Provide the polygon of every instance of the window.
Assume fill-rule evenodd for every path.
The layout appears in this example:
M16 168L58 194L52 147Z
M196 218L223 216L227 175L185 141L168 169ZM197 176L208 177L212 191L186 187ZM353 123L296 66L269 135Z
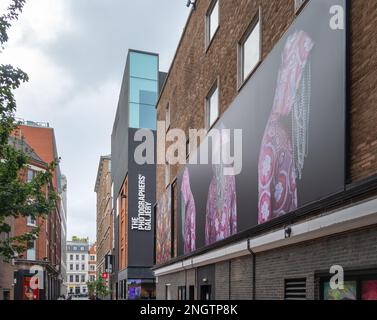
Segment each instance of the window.
M166 133L169 129L171 124L171 113L170 104L168 104L165 109L165 119Z
M71 262L73 259L73 255L71 253L70 258Z
M85 275L81 275L81 282L85 282Z
M156 110L155 106L157 101L158 93L158 56L151 54L146 54L138 52L130 52L129 58L130 72L129 86L130 90L129 105L129 126L133 128L146 128L154 130L156 129Z
M170 183L170 174L171 168L169 164L165 164L165 186L167 187Z
M80 248L81 251L84 251L85 249L82 245Z
M178 300L186 300L186 286L179 286L178 289Z
M36 219L34 217L30 216L28 216L27 219L27 225L30 226L34 226L32 227L36 226Z
M91 255L90 258L91 261L95 261L95 256L93 255Z
M76 260L79 260L79 255L76 255Z
M85 260L85 255L82 255L81 258L83 260Z
M79 269L79 264L76 264L76 271L80 270Z
M73 249L73 251L76 251L77 250L77 246L74 246Z
M349 273L346 273L344 281L343 288L331 288L328 276L321 279L320 284L320 298L324 300L377 300L377 274L368 270L356 270Z
M253 20L243 36L239 44L239 50L238 54L239 60L239 85L242 85L245 81L254 71L261 60L261 30L260 23L261 19L260 15L262 10L259 10L259 12Z
M31 169L28 169L27 172L27 182L30 183L33 179L35 175L35 171Z
M74 279L73 275L70 275L69 278L69 282L71 282L71 284L74 280Z
M95 265L90 265L90 271L95 271Z
M73 264L70 264L70 269L72 272L73 268Z
M209 8L208 12L206 16L206 46L208 49L208 47L212 40L219 26L219 0L214 0Z
M94 275L90 275L89 278L90 278L90 282L96 281L95 280L95 276Z
M79 275L76 275L75 278L75 282L78 283L79 281Z
M85 269L85 264L82 264L81 266L81 270L84 271Z
M35 241L31 241L28 243L27 256L27 260L36 260L36 251L35 249L36 245L36 241L34 240Z
M285 282L285 300L305 300L306 298L306 278L301 278L299 279L286 279Z
M206 112L205 121L206 129L209 130L214 124L217 120L219 116L219 100L218 81L216 81L215 85L212 87L206 99Z

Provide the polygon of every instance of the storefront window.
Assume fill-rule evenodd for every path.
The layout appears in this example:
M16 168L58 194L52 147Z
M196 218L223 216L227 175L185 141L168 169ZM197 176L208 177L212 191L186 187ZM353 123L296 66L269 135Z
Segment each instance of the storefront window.
M324 300L356 300L357 298L357 285L356 281L346 281L344 284L344 289L331 289L329 281L324 284Z
M377 300L377 276L369 274L360 273L353 276L346 276L346 280L344 282L344 289L331 289L328 279L322 281L322 296L323 300Z

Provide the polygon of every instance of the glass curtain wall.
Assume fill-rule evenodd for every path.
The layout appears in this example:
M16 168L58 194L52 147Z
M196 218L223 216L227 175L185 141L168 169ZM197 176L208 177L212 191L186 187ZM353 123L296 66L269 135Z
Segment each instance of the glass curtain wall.
M158 56L139 52L130 52L130 83L129 106L129 126L132 128L144 128L156 130L156 106L158 94Z

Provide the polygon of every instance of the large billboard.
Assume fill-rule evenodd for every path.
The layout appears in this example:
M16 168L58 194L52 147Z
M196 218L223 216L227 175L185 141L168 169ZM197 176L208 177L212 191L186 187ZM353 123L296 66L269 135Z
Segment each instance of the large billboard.
M200 248L207 246L236 234L290 213L309 204L344 190L345 180L346 66L346 0L318 0L309 2L291 26L244 86L236 98L217 123L215 129L220 130L220 145L232 144L235 137L233 129L242 129L242 170L238 175L224 174L224 164L188 164L181 172L177 180L178 191L177 220L178 255L189 254ZM207 152L204 148L207 144L203 143L197 153ZM208 145L214 144L208 140Z

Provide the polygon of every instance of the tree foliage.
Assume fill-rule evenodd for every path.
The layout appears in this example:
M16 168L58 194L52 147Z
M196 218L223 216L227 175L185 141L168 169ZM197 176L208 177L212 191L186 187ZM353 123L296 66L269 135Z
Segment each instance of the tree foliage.
M11 220L21 217L43 218L56 208L56 202L58 198L52 187L52 176L58 161L55 161L47 165L44 172L40 172L28 183L22 177L22 173L25 171L30 160L29 155L21 148L16 148L16 145L9 143L9 138L18 125L15 120L16 102L13 91L21 86L21 84L29 80L27 74L20 69L9 65L0 64L0 68L0 256L7 261L13 258L25 250L30 242L38 237L39 229L38 227L23 235L11 236ZM13 21L17 20L22 10L26 0L12 0L5 14L0 17L0 54L4 49L4 45L8 40L8 36L7 32Z
M104 298L110 295L111 291L106 284L100 275L98 275L97 280L87 282L88 292L91 299L98 298Z

